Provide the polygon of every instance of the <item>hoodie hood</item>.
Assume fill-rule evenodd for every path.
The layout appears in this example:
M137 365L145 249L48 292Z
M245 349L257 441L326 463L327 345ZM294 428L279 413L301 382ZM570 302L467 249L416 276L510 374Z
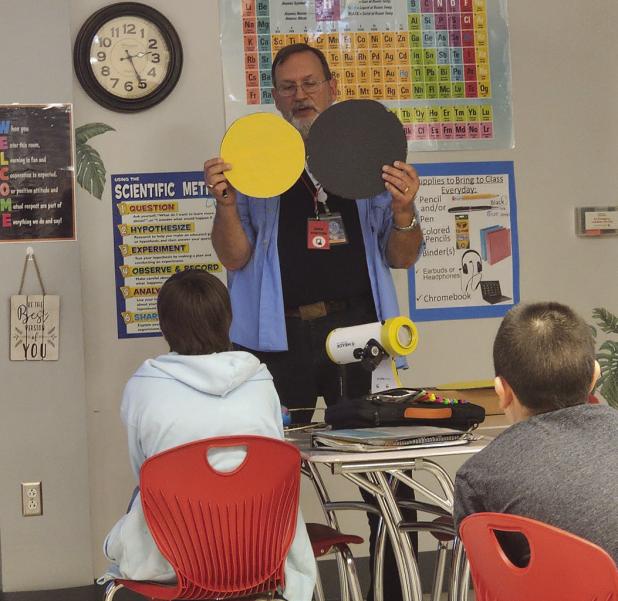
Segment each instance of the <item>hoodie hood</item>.
M208 394L223 397L244 383L249 380L272 380L272 377L265 366L253 355L244 351L231 351L222 353L215 353L207 355L181 355L172 352L144 362L136 372L133 377L142 378L156 378L176 380L198 391Z

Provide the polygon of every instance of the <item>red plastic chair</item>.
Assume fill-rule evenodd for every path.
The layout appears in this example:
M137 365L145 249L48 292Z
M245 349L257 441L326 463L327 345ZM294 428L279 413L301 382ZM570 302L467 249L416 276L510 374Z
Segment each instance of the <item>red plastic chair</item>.
M256 436L230 436L196 441L163 452L149 458L142 466L140 474L140 487L143 510L148 527L159 550L176 571L177 584L162 584L118 579L108 590L105 600L110 601L117 590L123 586L153 600L192 599L229 599L273 591L278 587L284 587L284 562L295 533L299 499L300 455L297 447L279 440ZM240 466L230 472L216 472L206 459L209 449L246 446L247 454Z
M319 523L307 523L306 526L308 535L311 542L314 557L318 558L333 553L337 553L342 557L344 573L349 589L350 601L364 601L353 556L349 547L350 544L362 544L364 539L359 536L343 533L327 525ZM319 601L324 601L325 597L318 570L314 600Z
M526 517L495 513L479 513L468 516L461 522L460 534L469 562L477 601L618 601L618 571L612 558L605 550L586 540L563 530ZM527 539L530 549L530 560L525 568L516 567L507 557L498 542L494 530L522 533Z

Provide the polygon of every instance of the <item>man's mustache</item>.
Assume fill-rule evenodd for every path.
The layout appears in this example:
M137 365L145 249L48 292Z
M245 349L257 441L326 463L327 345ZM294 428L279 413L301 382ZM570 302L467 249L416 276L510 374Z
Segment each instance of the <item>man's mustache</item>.
M293 106L292 108L292 112L295 113L299 111L304 109L308 109L317 110L315 106L311 103L307 102L303 102Z

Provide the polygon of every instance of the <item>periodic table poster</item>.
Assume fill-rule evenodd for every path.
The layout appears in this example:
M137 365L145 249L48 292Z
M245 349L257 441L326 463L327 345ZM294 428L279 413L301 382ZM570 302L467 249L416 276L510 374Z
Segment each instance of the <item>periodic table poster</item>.
M398 116L404 126L410 151L513 148L509 44L506 0L220 0L220 6L227 126L243 115L260 111L276 111L273 100L271 70L273 58L279 49L292 43L305 42L323 51L338 82L338 100L373 99L381 102Z

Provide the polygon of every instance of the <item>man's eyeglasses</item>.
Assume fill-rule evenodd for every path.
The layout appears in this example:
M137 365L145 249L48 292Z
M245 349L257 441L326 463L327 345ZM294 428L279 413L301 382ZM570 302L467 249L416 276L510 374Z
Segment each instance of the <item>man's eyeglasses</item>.
M299 84L293 83L287 83L276 86L276 89L280 96L289 97L296 94L298 87L301 87L304 92L308 95L315 93L319 89L321 85L330 80L326 79L321 81L309 80L303 81Z

